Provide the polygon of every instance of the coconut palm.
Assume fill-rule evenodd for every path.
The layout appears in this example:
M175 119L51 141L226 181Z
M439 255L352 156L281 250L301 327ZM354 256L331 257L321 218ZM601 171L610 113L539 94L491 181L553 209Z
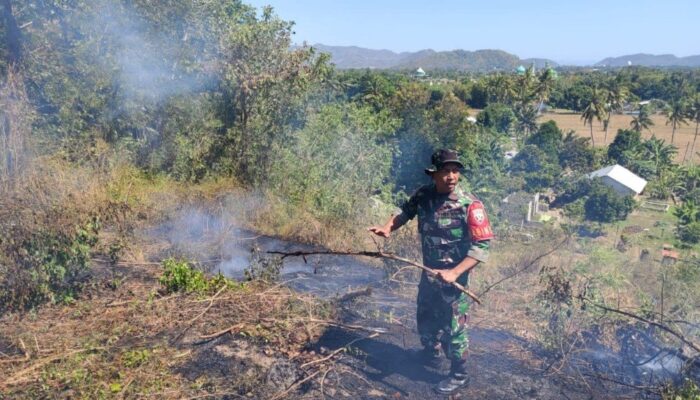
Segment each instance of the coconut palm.
M598 88L594 88L591 96L581 115L581 118L584 122L584 127L587 123L590 127L591 143L593 148L595 145L593 133L593 124L592 126L593 119L597 119L600 122L605 119L606 113L600 90Z
M679 99L672 101L664 110L663 113L667 118L666 125L672 124L672 135L671 144L673 144L675 136L675 132L678 126L686 123L687 112L687 108L685 102Z
M616 81L612 80L603 89L605 101L606 116L603 121L604 131L604 143L607 143L607 139L609 124L613 113L618 113L622 111L624 102L628 95L627 88Z
M545 68L539 76L537 85L535 90L537 97L539 101L539 105L537 109L539 115L540 111L541 112L544 102L548 100L553 86L556 78L556 72L551 68Z
M646 105L642 105L644 106L640 106L637 116L633 118L630 124L631 128L637 132L641 132L645 129L650 130L650 127L654 125L649 113Z
M688 108L688 118L696 123L694 139L691 148L691 161L693 158L695 153L694 151L696 142L698 135L698 128L700 124L700 94L696 94L692 99L690 104Z
M510 76L503 74L498 74L488 78L487 83L487 91L490 102L495 102L507 104L510 104L515 94L514 83Z

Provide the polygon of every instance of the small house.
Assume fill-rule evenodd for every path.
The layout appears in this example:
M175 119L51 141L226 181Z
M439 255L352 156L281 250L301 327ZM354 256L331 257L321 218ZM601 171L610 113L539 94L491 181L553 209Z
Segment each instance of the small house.
M615 165L606 167L593 172L589 174L589 178L600 178L603 183L615 190L618 194L636 196L642 193L647 184L647 181L625 168L617 164Z

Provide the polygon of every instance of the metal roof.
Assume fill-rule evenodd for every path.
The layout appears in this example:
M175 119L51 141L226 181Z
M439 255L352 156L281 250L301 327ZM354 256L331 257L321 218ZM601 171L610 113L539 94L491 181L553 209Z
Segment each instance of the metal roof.
M600 169L589 174L589 178L602 177L606 176L618 182L638 194L642 192L647 184L647 181L622 166L617 164Z

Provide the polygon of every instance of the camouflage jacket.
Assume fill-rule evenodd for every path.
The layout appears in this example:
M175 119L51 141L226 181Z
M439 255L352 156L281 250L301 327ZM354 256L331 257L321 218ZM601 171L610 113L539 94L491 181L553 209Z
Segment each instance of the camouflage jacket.
M399 220L402 224L418 215L418 227L421 238L423 258L424 264L432 268L452 268L468 256L483 262L488 259L489 242L494 236L482 203L472 195L464 194L459 188L449 194L441 194L436 191L434 184L429 184L418 189L401 208Z

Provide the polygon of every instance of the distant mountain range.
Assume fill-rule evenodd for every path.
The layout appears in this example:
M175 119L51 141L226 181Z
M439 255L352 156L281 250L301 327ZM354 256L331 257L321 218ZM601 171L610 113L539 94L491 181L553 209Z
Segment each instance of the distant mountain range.
M332 62L340 69L365 68L388 69L413 69L422 68L426 70L447 70L477 72L483 72L497 70L511 70L520 65L530 66L533 62L536 68L541 68L546 65L557 66L558 64L551 60L533 58L529 59L521 59L514 55L501 50L483 50L471 51L459 50L445 51L423 50L415 52L406 52L398 53L388 50L375 50L352 46L331 46L320 44L312 46L320 51L330 53Z
M628 55L617 57L613 57L607 58L595 64L596 66L621 67L630 65L634 66L667 67L675 66L682 67L700 67L700 55L697 55L685 57L677 57L671 54L656 55L639 53L639 54Z
M448 70L468 72L485 72L497 70L511 70L520 65L527 66L534 64L536 68L543 68L546 64L553 67L560 66L555 61L541 58L521 59L517 56L501 50L481 50L473 51L459 50L445 51L423 50L415 52L404 52L398 53L388 50L376 50L352 46L332 46L320 44L312 46L320 51L330 53L334 64L341 69L365 68L388 69L413 69L422 68L428 72L432 70ZM607 58L595 64L596 67L622 67L630 65L636 66L665 67L675 66L684 67L700 67L700 55L684 57L678 57L671 55L635 54L618 57Z

